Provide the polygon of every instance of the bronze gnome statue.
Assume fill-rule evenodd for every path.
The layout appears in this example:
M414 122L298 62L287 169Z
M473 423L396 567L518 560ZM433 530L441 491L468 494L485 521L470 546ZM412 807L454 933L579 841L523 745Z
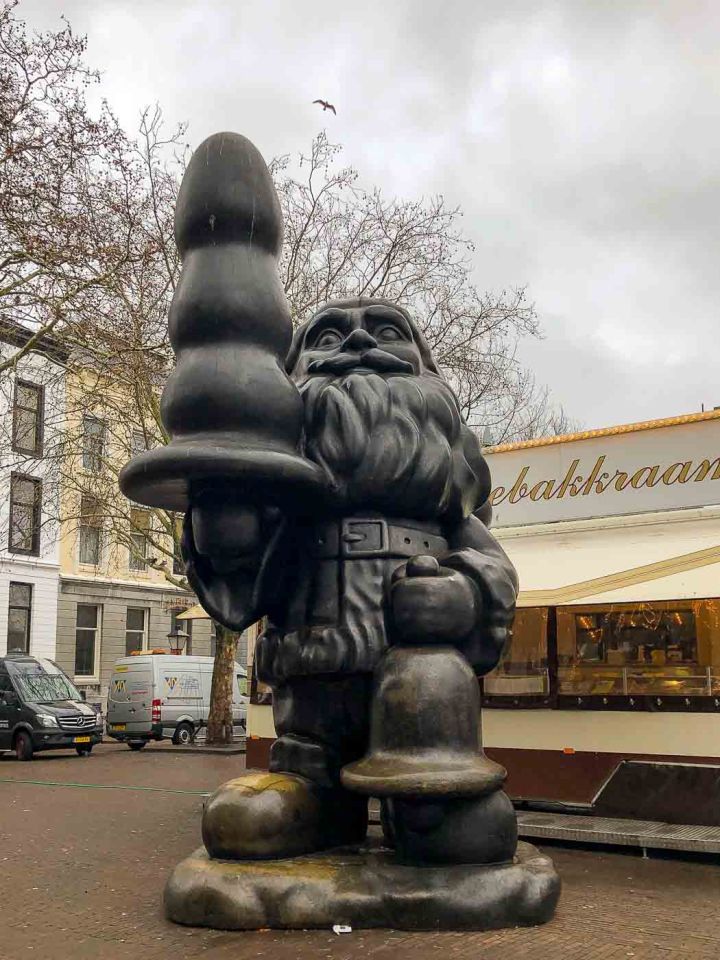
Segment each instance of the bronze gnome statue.
M276 270L283 224L269 173L255 147L237 134L217 134L197 148L184 179L176 211L176 234L184 265L170 313L170 336L178 362L163 396L162 411L172 442L133 460L120 477L124 492L138 502L184 511L183 553L188 577L207 613L236 631L266 617L254 656L258 679L272 686L276 737L267 774L247 774L225 784L206 802L201 828L205 849L178 867L166 893L167 914L177 921L222 927L315 926L341 920L361 926L484 927L541 922L551 917L560 888L550 862L517 840L515 813L501 787L506 773L481 752L478 679L497 664L512 622L518 585L514 568L484 523L491 480L481 450L411 313L384 300L352 299L326 303L292 335L289 312ZM370 795L383 799L384 849L364 848Z

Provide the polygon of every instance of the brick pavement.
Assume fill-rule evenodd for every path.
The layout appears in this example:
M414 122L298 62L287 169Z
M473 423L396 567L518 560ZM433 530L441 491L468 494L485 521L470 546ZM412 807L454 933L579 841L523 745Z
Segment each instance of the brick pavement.
M358 931L340 938L328 931L302 932L226 933L177 927L164 921L159 900L167 873L175 863L198 845L202 794L241 770L243 758L185 754L179 749L150 747L137 755L118 745L101 746L88 760L65 754L47 754L27 765L0 756L0 959L41 957L45 960L170 960L249 958L293 960L299 956L335 960L368 957L378 960L431 958L501 960L581 960L715 960L720 954L720 933L717 918L720 901L720 863L673 859L642 860L633 854L554 847L550 849L565 884L557 918L545 927L476 934L462 933L415 934L387 931ZM26 779L90 784L94 786L55 786L17 782Z

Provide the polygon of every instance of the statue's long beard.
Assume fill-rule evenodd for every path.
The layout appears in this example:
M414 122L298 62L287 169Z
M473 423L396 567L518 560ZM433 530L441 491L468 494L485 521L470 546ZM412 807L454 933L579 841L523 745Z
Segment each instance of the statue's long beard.
M395 516L429 519L465 517L485 499L489 490L489 476L476 439L462 421L456 399L446 382L431 373L418 376L351 373L341 377L312 376L298 384L305 407L305 454L324 468L337 492L343 510L378 510Z

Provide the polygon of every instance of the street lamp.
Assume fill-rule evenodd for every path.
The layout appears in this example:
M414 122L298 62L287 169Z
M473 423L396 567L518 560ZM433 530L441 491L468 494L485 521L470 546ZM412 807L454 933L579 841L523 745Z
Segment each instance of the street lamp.
M171 653L175 655L181 655L189 635L185 632L178 628L176 628L166 635L169 642Z

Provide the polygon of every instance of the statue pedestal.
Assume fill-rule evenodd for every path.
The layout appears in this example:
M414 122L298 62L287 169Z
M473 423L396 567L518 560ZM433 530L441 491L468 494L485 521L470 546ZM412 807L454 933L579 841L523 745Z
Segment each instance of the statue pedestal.
M512 863L493 865L416 866L399 863L391 850L371 843L360 847L347 847L287 860L249 861L212 860L203 847L179 864L170 876L165 891L165 909L168 919L181 924L230 930L331 928L333 924L347 924L355 928L390 928L406 930L482 930L544 923L552 918L560 893L560 881L551 860L527 843L520 842Z

